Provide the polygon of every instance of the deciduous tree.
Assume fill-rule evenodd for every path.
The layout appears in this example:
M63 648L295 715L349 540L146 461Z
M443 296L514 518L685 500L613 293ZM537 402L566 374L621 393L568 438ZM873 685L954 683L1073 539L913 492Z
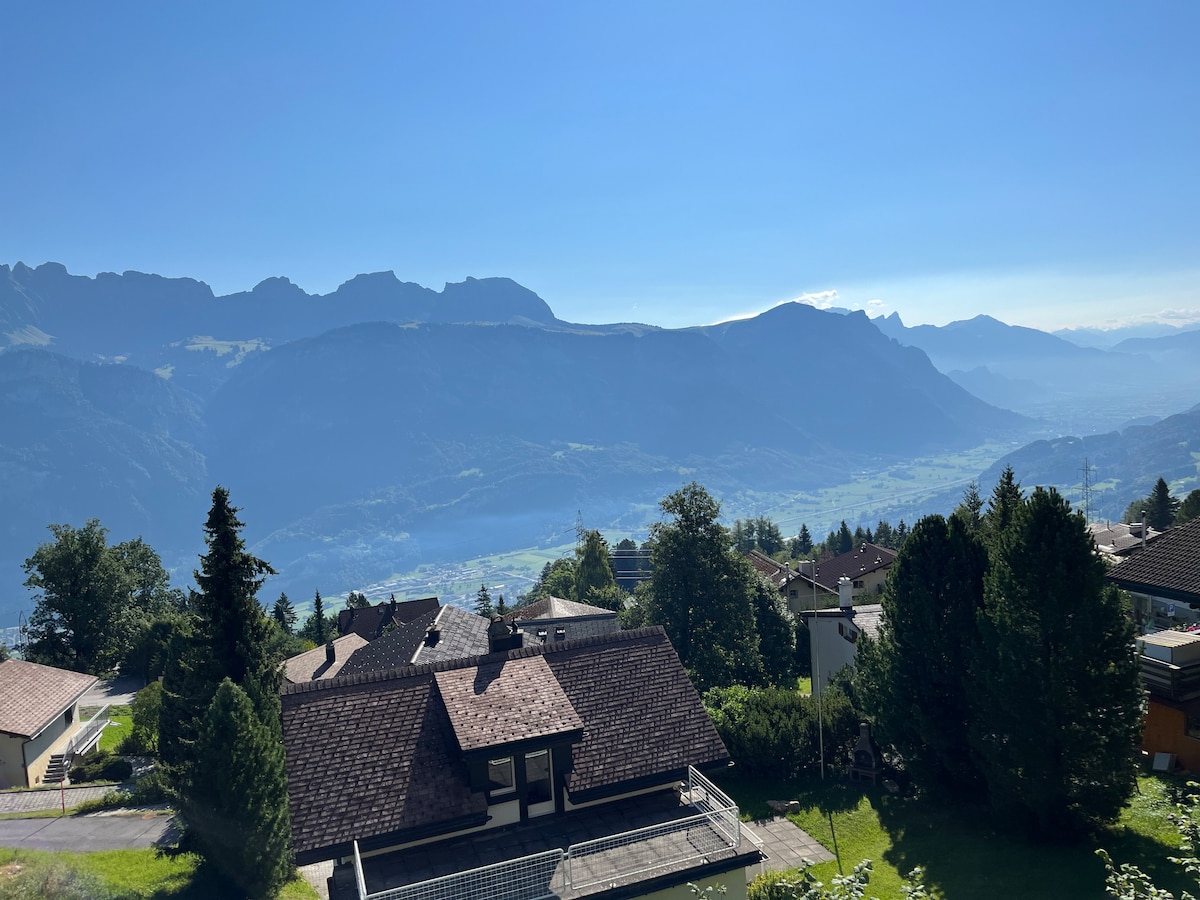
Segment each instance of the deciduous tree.
M97 674L108 671L127 654L140 623L182 604L180 592L172 590L158 555L141 538L111 546L107 544L107 530L94 518L80 528L57 524L48 526L55 540L41 545L24 563L27 587L41 592L29 621L29 635L25 652L30 661Z
M647 586L647 617L651 623L662 625L684 664L700 688L736 683L753 683L761 678L762 663L748 588L751 577L749 564L734 549L728 531L718 522L720 506L701 485L693 482L662 499L660 509L670 519L651 525L653 572Z

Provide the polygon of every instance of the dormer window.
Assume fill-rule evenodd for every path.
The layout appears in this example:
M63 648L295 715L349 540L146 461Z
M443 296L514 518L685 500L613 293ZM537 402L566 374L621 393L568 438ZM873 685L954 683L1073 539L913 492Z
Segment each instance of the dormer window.
M488 760L488 791L492 796L509 793L515 791L515 782L513 757Z
M555 640L557 641L566 640L566 631L565 626L560 626L555 628Z
M548 632L546 628L537 628L537 637L541 643L545 643L547 639Z

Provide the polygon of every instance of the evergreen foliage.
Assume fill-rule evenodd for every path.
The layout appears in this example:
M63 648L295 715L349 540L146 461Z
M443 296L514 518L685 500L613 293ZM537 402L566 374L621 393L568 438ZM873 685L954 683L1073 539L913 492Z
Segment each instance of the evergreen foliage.
M1195 518L1200 515L1200 489L1195 489L1188 494L1179 507L1176 518L1176 524L1182 524Z
M477 615L490 619L496 614L490 595L485 584L482 584L477 594L474 610Z
M256 896L269 894L291 870L290 846L280 712L281 659L272 649L276 630L255 597L270 566L247 552L239 531L243 527L224 487L216 487L205 529L206 552L194 577L201 590L192 595L193 621L173 635L163 681L159 728L160 757L167 770L184 827L178 850L199 852L242 889ZM237 846L228 842L236 834Z
M371 605L369 600L363 592L350 591L346 600L346 608L350 609L359 608L365 608Z
M158 750L159 725L162 705L162 684L156 680L150 682L136 694L131 704L133 726L130 734L122 745L122 752L138 755L155 755Z
M789 613L784 610L782 597L773 583L756 573L752 578L749 588L752 599L755 627L759 638L764 677L767 683L778 686L794 685L794 676L796 651L794 627Z
M292 634L297 620L297 614L286 593L282 592L272 606L271 615L273 619L285 633Z
M835 555L841 555L849 552L854 549L854 537L845 520L842 520L837 533L836 542L836 546L834 550Z
M801 528L796 538L792 540L790 548L792 558L806 558L812 553L813 547L813 542L807 524L802 523Z
M983 796L1000 820L1019 829L1045 834L1069 833L1114 819L1134 790L1142 701L1131 627L1115 587L1108 584L1083 520L1055 491L1036 490L1026 501L1010 471L1005 471L983 523L982 540L971 533L961 516L929 517L918 523L896 560L883 597L884 618L878 642L866 641L859 647L854 693L875 717L879 736L899 752L916 784L962 797Z
M300 633L302 637L312 641L317 646L323 645L330 639L336 627L335 621L331 622L333 616L327 616L324 612L323 599L317 589L314 594L313 612L305 621Z
M982 649L977 670L974 749L981 761L992 808L1018 825L1043 833L1071 831L1114 819L1136 787L1136 762L1141 723L1141 689L1133 647L1133 631L1116 588L1105 581L1103 564L1096 556L1084 521L1055 490L1039 490L1014 510L1009 527L998 535L985 584L985 615L980 618Z
M979 653L976 618L982 609L987 552L960 515L948 521L937 515L919 520L894 562L881 600L884 618L878 642L863 640L858 648L856 693L878 727L878 737L898 750L913 781L923 786L949 790L958 796L969 796L980 787L978 769L973 765L968 728L973 709L971 673Z
M704 693L702 701L739 770L752 777L789 779L820 767L820 741L817 700L794 690L771 688L757 689L737 685L726 688L712 688ZM832 686L822 693L820 714L826 760L844 759L858 733L858 715L845 695Z
M1012 466L1008 464L1003 471L988 502L988 508L983 521L985 532L990 539L1006 530L1023 499L1020 483L1016 479Z
M951 515L960 520L967 530L973 533L979 530L982 523L982 511L984 502L980 494L977 481L971 479L963 493L963 499Z
M719 523L720 505L695 481L662 499L660 509L671 519L651 525L651 556L653 571L646 590L648 622L662 626L699 689L736 683L753 684L761 678L762 665L749 590L752 570L744 558L734 550L729 532Z
M610 592L617 587L610 560L608 545L599 531L588 530L583 533L582 539L576 551L575 580L570 598L581 603L593 603L593 597Z
M277 716L271 724L261 718L249 696L227 677L219 686L204 717L197 739L194 782L182 801L180 811L188 827L188 848L197 852L222 872L241 892L254 898L274 895L291 874L290 836L284 756Z

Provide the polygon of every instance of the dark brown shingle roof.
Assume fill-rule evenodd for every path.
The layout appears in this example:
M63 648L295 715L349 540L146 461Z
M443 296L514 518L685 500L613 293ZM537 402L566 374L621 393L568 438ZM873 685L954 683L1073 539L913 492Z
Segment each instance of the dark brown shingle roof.
M338 630L340 634L356 633L370 641L382 636L386 627L390 624L401 625L407 624L424 615L439 608L439 600L435 597L399 602L394 600L367 607L340 610L338 614Z
M452 606L441 607L435 623L439 631L439 642L431 647L422 644L417 647L413 662L418 665L463 659L486 654L489 648L488 633L489 620L483 617Z
M864 543L850 552L823 561L817 566L816 579L819 584L833 591L838 591L838 582L841 577L847 577L853 580L871 572L890 566L896 555L896 551L869 543Z
M574 801L587 799L587 792L599 793L627 782L659 776L669 777L690 765L701 766L728 760L727 752L666 635L659 627L612 633L599 638L563 642L544 657L585 726L583 741L573 751L574 770L567 776L567 787Z
M438 616L437 610L432 610L411 621L397 626L392 630L356 649L340 673L346 675L405 667L411 664L414 654L423 642L426 631Z
M285 686L282 707L294 849L303 862L304 855L330 847L345 847L350 841L412 830L487 812L484 795L470 791L466 767L456 747L453 733L431 672L403 677L374 674ZM326 685L337 686L325 691L304 690Z
M460 748L465 752L536 738L549 737L583 729L583 724L542 656L523 659L488 659L477 666L435 673L435 678Z
M479 679L485 692L501 681L509 713L497 720L498 734L508 739L555 735L583 726L583 737L573 748L574 768L565 781L573 801L581 801L634 784L666 781L692 765L700 766L727 761L728 755L662 628L655 627L524 647L501 654L284 686L282 702L294 847L301 863L344 852L351 840L367 841L398 833L432 833L487 811L482 793L472 793L454 724L462 725L470 747L482 740L470 698ZM523 689L527 705L521 727L514 724L522 711L515 703Z
M0 731L26 738L34 737L60 715L99 680L94 676L13 659L0 663Z
M1113 567L1108 573L1108 578L1128 589L1151 592L1161 596L1185 602L1200 602L1200 519L1194 519L1160 535L1144 549Z

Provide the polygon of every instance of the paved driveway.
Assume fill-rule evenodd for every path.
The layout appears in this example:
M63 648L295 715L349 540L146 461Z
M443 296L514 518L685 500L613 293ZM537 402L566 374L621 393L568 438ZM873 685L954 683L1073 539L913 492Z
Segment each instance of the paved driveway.
M125 676L114 680L98 682L93 689L86 693L82 699L81 706L86 707L100 707L108 705L129 705L132 701L135 694L144 686L144 682L137 676Z
M55 818L0 820L0 846L16 848L57 851L85 851L127 849L151 847L174 840L172 817L149 814L144 816L132 815L103 815Z

